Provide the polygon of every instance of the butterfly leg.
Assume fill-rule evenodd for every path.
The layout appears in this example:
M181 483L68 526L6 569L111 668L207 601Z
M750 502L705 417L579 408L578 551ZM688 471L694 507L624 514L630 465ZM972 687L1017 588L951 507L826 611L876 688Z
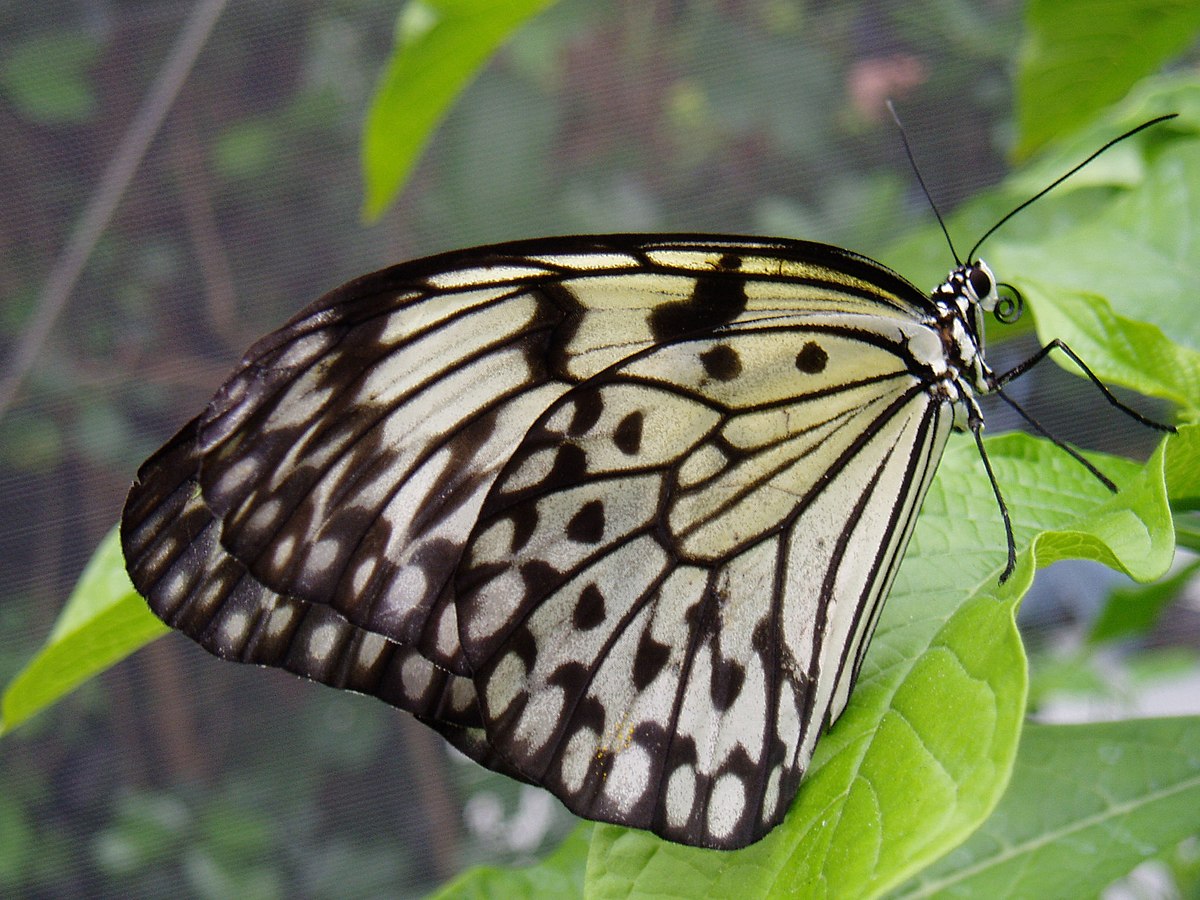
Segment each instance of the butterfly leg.
M1024 374L1048 356L1053 349L1060 349L1070 358L1096 387L1110 404L1145 426L1165 432L1173 433L1177 430L1172 426L1151 420L1120 401L1067 344L1056 338L1047 343L1031 357L1004 373L992 377L990 388L997 391L1005 385Z
M969 424L970 429L974 437L977 447L1000 510L1005 530L1007 549L1007 560L1006 565L999 579L999 583L1003 584L1011 575L1015 567L1015 540L1009 512L996 478L982 440L982 417L977 412L972 415Z
M1151 420L1120 401L1071 348L1060 339L1053 339L1033 355L1004 373L989 377L989 388L1020 415L1037 433L1050 440L1083 466L1111 491L1116 492L1118 487L1079 452L1052 434L1003 391L1004 386L1027 372L1044 359L1056 348L1065 353L1096 387L1110 404L1140 423L1157 430L1174 433L1175 427ZM972 411L969 421L1003 515L1009 542L1009 562L1000 580L1002 584L1011 573L1015 562L1014 544L1008 514L982 443L980 430L972 420L978 415Z
M1052 442L1087 469L1092 475L1114 493L1118 491L1116 484L1106 476L1077 450L1054 435L1043 426L1030 414L998 387L993 392L1016 412L1039 434Z
M1011 575L1015 567L1015 540L1009 512L993 470L982 439L982 434L984 427L984 418L976 400L969 388L958 380L954 384L958 394L956 417L965 411L967 427L973 435L990 484L1000 510L1004 526L1007 546L1007 562L999 580L1002 585Z

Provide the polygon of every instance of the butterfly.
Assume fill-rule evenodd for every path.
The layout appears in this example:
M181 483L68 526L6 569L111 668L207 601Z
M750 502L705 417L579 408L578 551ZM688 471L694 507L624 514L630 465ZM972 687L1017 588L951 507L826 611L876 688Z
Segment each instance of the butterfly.
M1153 427L1163 428L1119 403L1064 344L1053 342L1010 372L995 373L984 359L984 313L1010 322L1020 311L1020 295L1003 287L973 249L930 294L870 258L830 245L794 240L692 235L608 235L523 241L469 249L405 263L356 279L324 296L250 349L207 407L141 467L121 518L122 541L130 576L157 615L220 657L279 667L319 682L376 696L415 715L480 764L551 791L582 817L647 829L678 843L731 850L758 840L785 816L819 737L842 713L951 429L973 432L1006 524L1009 575L1016 555L1010 523L982 442L979 395L996 393L1057 346L1077 361L1111 403Z

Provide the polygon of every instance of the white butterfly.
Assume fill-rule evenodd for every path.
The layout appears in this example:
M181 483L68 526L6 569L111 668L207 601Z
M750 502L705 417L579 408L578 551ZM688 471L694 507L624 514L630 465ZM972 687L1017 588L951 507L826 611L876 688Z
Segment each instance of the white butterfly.
M983 314L1017 312L982 261L962 263L930 295L866 257L820 243L733 237L614 235L528 241L460 251L396 266L343 285L254 346L205 410L142 467L125 509L121 534L130 574L157 614L221 657L278 666L324 683L368 693L417 715L482 764L549 789L579 816L652 830L673 841L716 848L744 847L777 825L791 804L818 737L842 712L951 428L981 429L977 395L998 391L1057 343L1008 374L994 374L984 358Z

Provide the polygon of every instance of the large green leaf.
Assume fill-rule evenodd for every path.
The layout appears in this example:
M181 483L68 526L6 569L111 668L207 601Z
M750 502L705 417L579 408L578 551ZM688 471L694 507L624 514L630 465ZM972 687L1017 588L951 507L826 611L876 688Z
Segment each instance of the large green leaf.
M1025 897L1098 896L1107 885L1140 863L1200 831L1200 717L1183 717L1174 719L1132 720L1072 726L1027 725L1014 771L1011 788L987 822L966 843L898 891L898 896Z
M1068 132L1091 120L1099 111L1123 97L1132 84L1151 73L1194 42L1200 29L1200 4L1190 0L1031 0L1026 7L1026 34L1021 51L1017 83L1018 115L1020 134L1018 153L1025 155L1061 133Z
M451 104L497 50L524 22L552 4L554 0L413 0L405 4L398 20L393 55L378 86L365 126L363 152L365 192L364 213L369 218L377 218L402 188L419 155Z

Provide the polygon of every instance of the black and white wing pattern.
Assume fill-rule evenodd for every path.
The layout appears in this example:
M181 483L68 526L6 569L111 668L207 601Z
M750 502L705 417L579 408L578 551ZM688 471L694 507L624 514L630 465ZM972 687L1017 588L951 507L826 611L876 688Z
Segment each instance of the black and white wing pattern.
M158 615L221 657L281 667L324 683L367 693L414 713L482 764L547 788L581 816L647 829L680 843L731 849L757 840L784 817L820 733L842 712L951 426L972 406L980 370L970 277L961 315L872 260L824 244L747 238L615 236L521 242L463 251L392 267L336 289L252 348L206 409L142 467L123 514L122 535L130 576Z

